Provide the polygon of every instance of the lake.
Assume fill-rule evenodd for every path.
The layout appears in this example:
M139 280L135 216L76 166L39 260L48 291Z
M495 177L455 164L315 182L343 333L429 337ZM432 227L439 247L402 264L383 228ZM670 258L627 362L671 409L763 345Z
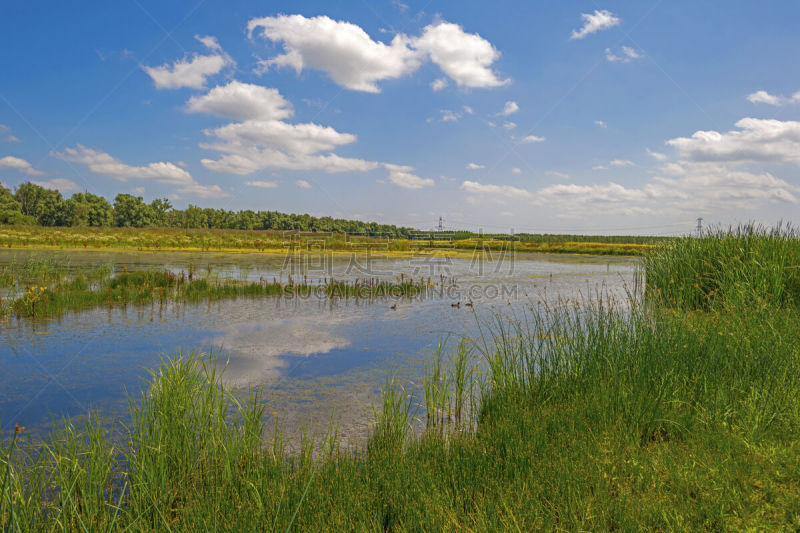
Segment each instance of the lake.
M91 265L111 264L117 272L156 268L190 272L197 276L252 280L322 279L333 276L337 279L430 277L438 284L428 295L410 298L332 299L315 296L304 298L271 297L94 309L47 319L11 319L0 325L0 421L5 432L17 422L38 435L50 427L52 418L81 416L91 409L104 416L124 419L129 396L137 397L159 358L200 351L215 356L229 386L243 390L262 387L268 414L278 420L292 439L304 428L319 436L333 419L346 445L362 441L372 419L371 411L388 376L396 376L413 393L418 389L423 364L441 341L454 345L460 337L477 338L485 325L500 316L518 316L540 305L590 298L600 291L622 298L634 285L637 263L634 258L486 253L469 255L400 257L365 254L355 257L344 255L229 254L177 252L27 251L0 251L0 266L31 257L53 259L77 270Z

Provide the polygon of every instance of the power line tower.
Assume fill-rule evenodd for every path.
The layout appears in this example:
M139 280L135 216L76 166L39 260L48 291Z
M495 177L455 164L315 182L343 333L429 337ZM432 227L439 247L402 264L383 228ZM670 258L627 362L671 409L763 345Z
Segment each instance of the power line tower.
M437 230L440 232L443 232L444 230L443 219L440 215L438 222Z
M699 217L695 220L697 220L697 224L696 229L697 235L700 236L702 235L703 227L702 225L703 219L702 217Z

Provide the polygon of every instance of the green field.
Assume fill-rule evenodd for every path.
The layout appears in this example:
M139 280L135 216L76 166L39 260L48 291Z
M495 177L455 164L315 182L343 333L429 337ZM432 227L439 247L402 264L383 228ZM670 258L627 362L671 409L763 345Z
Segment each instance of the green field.
M300 450L290 450L278 431L265 429L257 390L245 398L222 389L213 361L179 354L154 370L149 388L130 404L132 424L120 429L90 416L82 423L65 423L43 442L29 441L24 430L4 436L0 458L0 523L5 531L284 531L288 530L405 531L658 530L662 531L797 530L800 526L800 259L800 241L793 231L746 228L671 241L644 256L645 297L619 307L607 301L547 309L515 321L503 318L486 325L484 339L463 342L450 352L439 352L425 369L424 398L408 398L403 385L389 378L370 439L361 450L340 449L334 427L325 438L305 438ZM421 416L426 429L413 433L411 420Z
M384 238L338 233L260 230L150 228L2 226L0 230L0 248L13 249L77 249L92 250L127 249L148 251L161 250L191 250L229 252L285 252L289 250L340 253L363 253L368 249L373 253L442 253L465 254L480 253L487 250L513 250L517 252L589 254L594 255L640 255L670 241L666 239L632 237L529 236L512 241L506 236L479 236L474 234L422 235L418 238Z

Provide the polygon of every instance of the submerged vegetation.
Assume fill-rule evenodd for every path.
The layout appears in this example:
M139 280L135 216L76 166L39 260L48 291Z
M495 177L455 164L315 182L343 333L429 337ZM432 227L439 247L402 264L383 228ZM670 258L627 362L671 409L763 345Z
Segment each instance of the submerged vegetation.
M0 523L4 530L88 531L103 530L195 531L200 530L515 530L797 530L800 526L800 304L797 272L800 242L792 231L766 231L748 227L692 239L681 239L645 258L646 297L618 306L606 301L540 310L517 322L500 318L478 340L461 342L450 357L440 349L427 367L420 399L389 379L368 444L356 451L339 448L334 427L322 441L304 439L299 449L290 451L278 430L267 441L258 390L244 399L222 388L215 365L195 356L166 360L154 371L149 387L130 404L132 422L120 440L110 439L112 428L91 416L80 425L67 421L40 443L24 439L24 431L6 436L0 452ZM420 432L411 430L416 416L425 421Z
M11 315L19 317L52 317L66 312L99 307L123 307L130 304L165 304L171 302L217 300L226 298L276 296L288 298L302 297L341 298L405 297L423 295L435 286L431 278L414 279L402 276L392 281L371 278L346 281L327 278L316 280L304 278L282 282L275 280L244 281L214 277L197 277L191 267L188 273L155 270L115 273L109 264L73 272L51 260L31 259L22 263L13 263L0 268L0 289L8 289L6 297L0 301L0 318ZM452 279L439 278L438 285L454 283Z

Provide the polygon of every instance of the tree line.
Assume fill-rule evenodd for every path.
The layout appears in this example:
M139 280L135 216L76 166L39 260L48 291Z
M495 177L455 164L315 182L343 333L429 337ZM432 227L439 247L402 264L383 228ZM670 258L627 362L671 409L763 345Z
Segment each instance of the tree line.
M160 227L265 230L281 230L335 232L399 238L408 238L416 230L391 225L327 217L316 217L306 214L288 214L275 211L232 210L203 208L190 204L185 210L175 209L167 198L158 198L149 203L145 202L142 197L124 193L117 194L112 203L102 196L87 192L75 193L65 199L60 192L28 182L17 187L13 192L0 184L0 224L20 225L118 227Z

